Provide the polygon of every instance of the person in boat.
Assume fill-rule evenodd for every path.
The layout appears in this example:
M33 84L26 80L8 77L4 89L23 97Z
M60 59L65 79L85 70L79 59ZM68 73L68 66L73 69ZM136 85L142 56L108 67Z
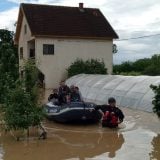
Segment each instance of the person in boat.
M79 89L79 87L75 86L75 91L78 95L79 93L80 101L83 101L82 95Z
M105 127L114 128L118 127L118 124L122 123L124 118L124 115L122 111L117 107L116 106L116 102L115 98L112 97L108 99L108 104L106 105L97 105L95 108L95 110L98 110L102 115L102 126Z
M49 102L53 102L58 103L59 101L58 90L57 89L53 89L52 93L49 95L48 100Z
M80 102L81 100L80 91L79 93L79 88L77 86L71 85L70 88L70 95L69 96L70 102Z
M60 84L60 86L58 90L59 102L61 104L68 102L67 101L67 97L68 97L70 93L70 89L67 85L66 86L64 81L61 81Z

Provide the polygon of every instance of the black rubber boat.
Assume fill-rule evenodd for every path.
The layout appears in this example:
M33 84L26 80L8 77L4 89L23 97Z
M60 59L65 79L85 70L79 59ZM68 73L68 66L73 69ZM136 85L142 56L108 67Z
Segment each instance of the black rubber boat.
M46 117L50 120L54 120L54 121L63 123L72 122L97 122L99 121L101 117L98 111L94 111L93 108L94 109L96 105L94 103L84 102L72 102L68 104L65 104L61 106L58 106L52 103L53 102L48 102L44 107L46 113ZM91 111L92 109L93 111Z

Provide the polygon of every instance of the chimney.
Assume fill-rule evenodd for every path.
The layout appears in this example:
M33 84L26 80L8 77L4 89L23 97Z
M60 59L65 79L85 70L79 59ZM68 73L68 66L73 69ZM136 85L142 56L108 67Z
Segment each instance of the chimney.
M79 3L79 9L82 10L83 10L83 3Z

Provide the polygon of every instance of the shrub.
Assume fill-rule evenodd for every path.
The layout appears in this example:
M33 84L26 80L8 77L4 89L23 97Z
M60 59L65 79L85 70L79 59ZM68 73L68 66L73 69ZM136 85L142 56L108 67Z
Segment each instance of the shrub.
M154 55L150 58L146 58L137 60L134 62L127 61L122 63L123 64L115 65L113 67L113 73L116 74L122 74L122 73L126 75L127 74L130 72L136 72L141 74L142 75L148 75L153 76L160 75L160 54L156 54Z
M107 74L107 68L106 68L103 60L101 61L96 59L92 59L84 61L82 59L78 59L74 62L73 62L67 70L68 72L68 77L69 77L79 74L83 73L88 74Z
M7 128L10 130L13 129L13 130L17 130L22 129L22 130L27 129L31 126L39 125L42 119L43 119L43 115L42 108L39 107L34 104L32 100L32 95L25 91L21 86L17 86L15 89L10 91L8 97L6 104L6 107L4 116Z
M139 72L132 71L130 72L120 72L119 75L130 76L140 76L142 74Z
M8 130L22 130L29 129L30 126L39 126L44 116L43 111L38 101L39 94L37 84L37 69L34 62L32 61L27 61L24 67L25 71L25 75L22 79L18 80L15 83L15 88L11 89L9 89L4 105L4 119Z
M158 86L152 85L150 87L153 91L155 94L154 98L153 99L152 104L154 105L153 110L154 114L155 112L160 119L160 83Z

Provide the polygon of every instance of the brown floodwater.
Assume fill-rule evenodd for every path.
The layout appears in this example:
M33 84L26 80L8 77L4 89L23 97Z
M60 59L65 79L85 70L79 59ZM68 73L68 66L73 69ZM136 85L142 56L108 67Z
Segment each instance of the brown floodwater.
M156 115L149 113L138 111L130 110L132 109L122 108L126 116L124 122L119 129L114 129L102 128L100 124L80 125L68 125L60 124L50 121L45 120L43 124L48 133L47 140L38 140L38 138L33 138L26 140L16 141L13 136L9 133L5 134L2 132L0 132L0 160L106 160L110 159L117 160L160 160L160 122Z

